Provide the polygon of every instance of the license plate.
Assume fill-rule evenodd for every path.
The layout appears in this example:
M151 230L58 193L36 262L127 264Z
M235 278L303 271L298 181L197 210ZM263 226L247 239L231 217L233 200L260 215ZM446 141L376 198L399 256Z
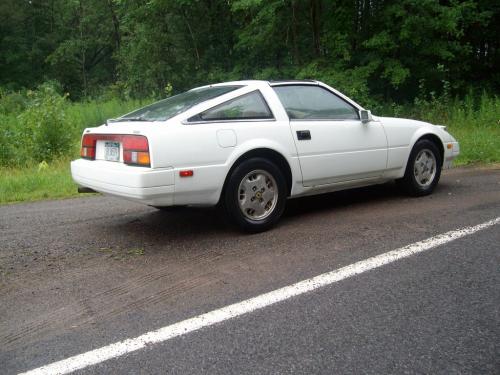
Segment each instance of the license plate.
M105 160L110 161L119 162L120 158L120 143L118 142L114 142L106 141L105 144Z

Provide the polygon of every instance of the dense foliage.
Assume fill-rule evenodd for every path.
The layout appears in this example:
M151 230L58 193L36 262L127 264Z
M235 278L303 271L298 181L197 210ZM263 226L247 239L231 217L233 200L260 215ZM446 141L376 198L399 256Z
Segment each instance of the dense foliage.
M106 119L115 117L147 104L150 100L131 100L124 101L117 98L102 98L80 102L73 102L69 101L66 94L62 94L60 89L55 83L45 83L33 90L27 90L22 92L0 93L0 166L19 167L31 166L38 163L77 157L79 150L79 143L83 128L102 125Z
M463 152L459 162L500 161L500 100L497 96L500 86L500 2L491 0L115 0L1 0L0 5L0 167L36 166L43 163L77 156L81 132L86 127L102 124L105 119L125 113L149 101L198 85L220 81L252 78L263 79L313 78L327 82L379 114L411 117L447 125L461 142Z
M364 104L370 105L372 100L401 102L412 101L421 91L462 95L472 87L480 87L496 93L500 86L500 2L491 0L192 0L1 0L0 5L0 86L10 90L33 87L47 80L57 80L72 99L101 96L139 97L160 96L171 87L176 91L201 84L230 79L257 78L273 79L290 78L313 78L323 80L352 96Z

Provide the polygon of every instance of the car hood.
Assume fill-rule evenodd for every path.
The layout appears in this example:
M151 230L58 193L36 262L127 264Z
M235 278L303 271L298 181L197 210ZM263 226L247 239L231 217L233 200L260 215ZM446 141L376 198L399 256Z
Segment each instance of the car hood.
M394 131L399 132L401 131L406 132L420 131L417 129L424 129L424 131L422 132L435 134L441 138L445 142L451 142L456 141L451 134L447 131L446 126L442 125L435 125L427 122L409 119L388 117L374 117L374 119L381 122L384 126L387 132L392 132Z
M396 126L413 126L411 127L420 126L436 126L432 124L427 122L416 120L403 118L385 117L377 116L376 119L380 121L384 124L386 124Z

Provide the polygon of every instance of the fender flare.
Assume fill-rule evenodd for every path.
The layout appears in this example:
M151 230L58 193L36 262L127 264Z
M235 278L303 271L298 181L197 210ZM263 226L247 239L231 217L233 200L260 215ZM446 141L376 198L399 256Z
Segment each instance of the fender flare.
M444 142L439 132L434 129L430 127L423 127L418 129L413 135L410 141L408 150L409 150L406 160L403 167L403 171L406 171L407 163L408 165L409 158L414 147L417 142L422 139L428 139L432 141L436 142L441 154L441 163L445 162L444 161Z
M246 155L251 155L255 153L263 153L270 152L278 155L287 163L288 171L284 171L287 181L289 194L291 194L294 184L298 182L302 183L302 174L299 162L298 157L290 157L290 153L278 143L276 143L268 139L253 139L239 145L229 157L227 160L227 172L225 176L224 181L218 194L220 200L229 177L232 171L242 160L244 160Z

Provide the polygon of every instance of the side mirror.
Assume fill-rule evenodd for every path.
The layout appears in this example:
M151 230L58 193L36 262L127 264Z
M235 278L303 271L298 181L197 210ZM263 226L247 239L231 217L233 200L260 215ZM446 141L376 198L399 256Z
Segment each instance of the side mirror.
M373 120L372 115L370 110L360 110L359 113L360 118L362 123L364 124L369 122Z

